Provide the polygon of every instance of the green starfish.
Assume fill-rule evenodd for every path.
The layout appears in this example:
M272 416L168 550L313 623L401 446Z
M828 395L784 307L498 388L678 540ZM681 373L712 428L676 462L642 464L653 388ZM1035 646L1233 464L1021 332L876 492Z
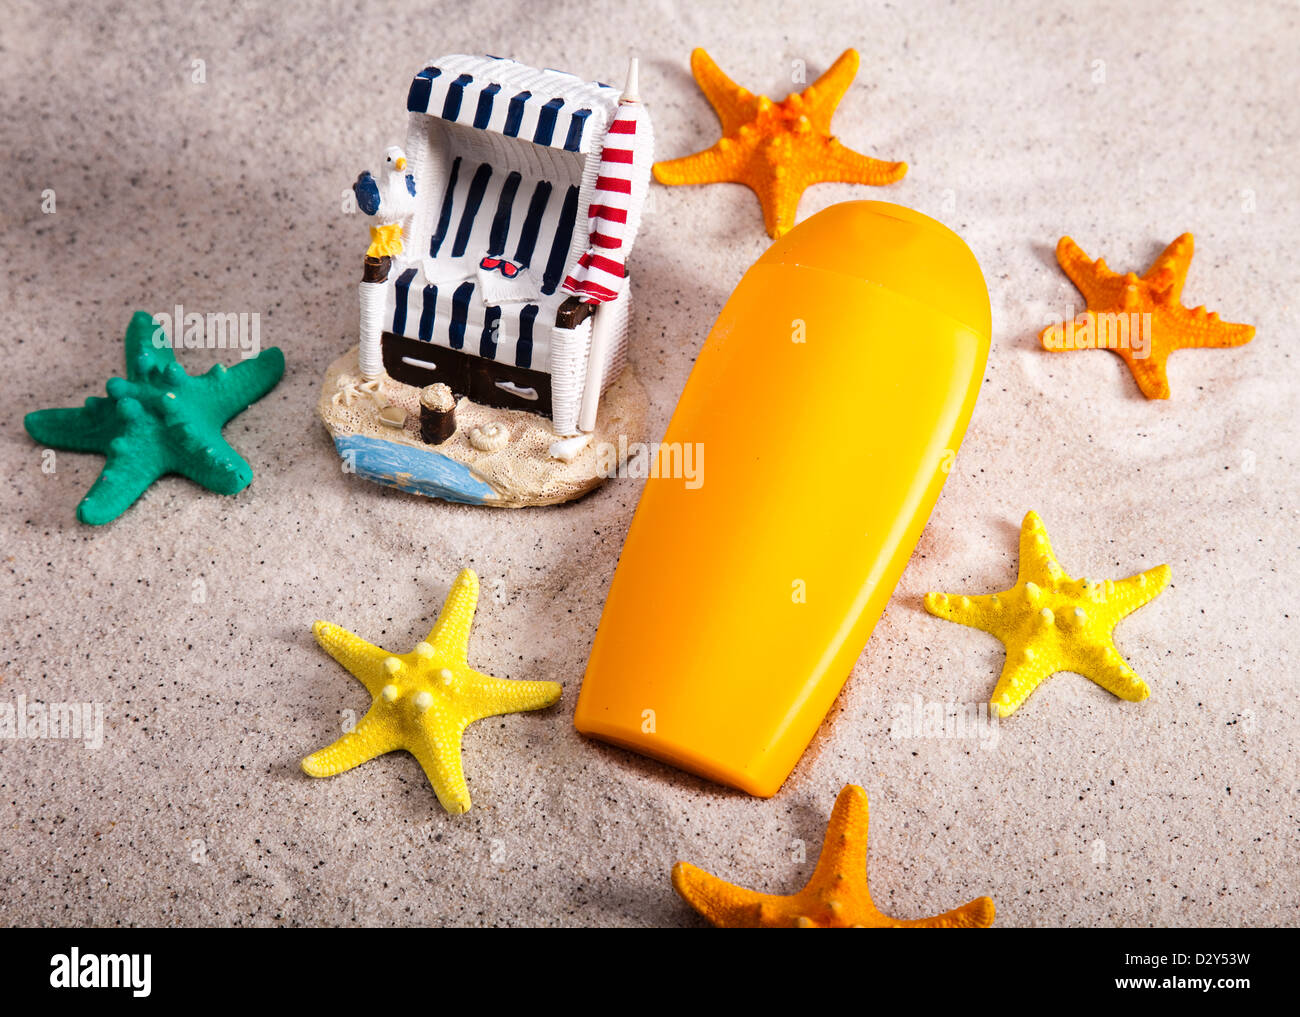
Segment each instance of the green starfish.
M107 459L100 475L77 508L76 517L86 524L102 525L118 517L137 500L157 478L169 474L181 474L213 491L234 495L252 482L252 468L224 439L220 430L228 421L271 390L284 374L284 355L273 346L229 369L219 363L201 376L189 376L178 363L170 346L153 341L160 328L148 313L136 311L125 335L127 378L111 377L106 384L108 398L90 396L83 407L39 410L25 415L25 428L37 442L60 449L104 454Z

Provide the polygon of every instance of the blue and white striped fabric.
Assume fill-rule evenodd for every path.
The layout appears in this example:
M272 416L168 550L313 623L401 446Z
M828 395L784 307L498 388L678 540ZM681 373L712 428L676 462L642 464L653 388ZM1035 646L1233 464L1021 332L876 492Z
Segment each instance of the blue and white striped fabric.
M407 110L439 117L447 121L572 152L589 153L600 142L617 106L619 91L611 86L583 81L574 75L552 70L537 70L507 59L458 55L443 58L419 71L409 88Z
M476 291L480 283L474 278L442 285L426 282L417 268L408 268L396 276L390 291L391 299L387 329L398 335L446 346L493 361L541 371L549 371L546 342L551 320L538 320L542 304L535 302L486 305Z
M452 157L426 254L434 260L467 259L471 267L485 256L507 259L534 276L542 295L555 294L563 278L579 206L579 187L574 183L544 178L525 179L519 171L488 161L468 164L463 156Z
M490 360L543 371L550 370L547 341L557 306L567 296L561 288L578 218L579 187L562 179L528 178L496 161L470 162L468 156L454 156L448 164L443 194L427 199L434 203L430 236L414 242L424 247L419 268L408 267L390 277L386 329L396 334L461 349ZM484 257L508 260L519 272L513 280L484 273L477 268Z
M618 109L619 90L562 72L536 69L502 58L453 55L436 59L417 74L408 92L408 111L440 120L437 182L421 193L422 212L415 217L421 235L410 237L407 265L396 267L387 284L386 331L459 350L501 364L551 373L549 342L557 308L567 295L562 288L577 231L587 227L580 193L588 155L599 152ZM499 269L507 261L510 275Z

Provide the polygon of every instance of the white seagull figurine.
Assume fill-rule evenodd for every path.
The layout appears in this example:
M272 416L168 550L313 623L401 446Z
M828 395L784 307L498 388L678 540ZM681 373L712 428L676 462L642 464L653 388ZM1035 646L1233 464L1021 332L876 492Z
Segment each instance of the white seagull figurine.
M405 154L399 146L389 146L384 154L386 160L381 180L377 180L368 170L361 173L353 186L358 205L362 212L375 218L376 225L371 227L371 244L366 253L368 257L379 258L392 257L402 252L401 236L403 227L414 211L416 189L414 175L408 172Z

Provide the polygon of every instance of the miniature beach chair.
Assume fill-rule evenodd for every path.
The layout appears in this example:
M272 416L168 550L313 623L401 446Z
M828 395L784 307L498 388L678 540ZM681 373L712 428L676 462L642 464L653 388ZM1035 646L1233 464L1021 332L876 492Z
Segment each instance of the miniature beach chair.
M453 55L432 62L415 76L408 94L409 127L405 150L414 185L414 209L402 229L402 246L382 280L361 283L361 373L370 380L384 372L400 382L421 387L440 382L477 403L527 411L550 417L557 436L593 430L598 399L625 366L630 293L625 268L648 187L652 142L650 117L636 99L635 62L626 91L500 58Z

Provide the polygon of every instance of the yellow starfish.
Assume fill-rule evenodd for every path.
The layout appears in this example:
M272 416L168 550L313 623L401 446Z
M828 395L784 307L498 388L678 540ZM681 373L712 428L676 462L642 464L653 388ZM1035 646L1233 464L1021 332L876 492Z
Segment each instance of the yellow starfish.
M1126 579L1099 583L1067 576L1055 557L1040 517L1031 510L1023 520L1020 536L1020 559L1017 583L1012 589L992 595L960 596L928 592L923 603L932 615L989 632L1006 646L1006 662L990 703L1002 718L1014 712L1045 678L1059 671L1071 671L1087 677L1120 698L1136 702L1148 698L1149 688L1121 658L1114 645L1112 631L1120 620L1161 593L1172 578L1169 565L1162 565Z
M765 96L757 96L732 82L701 47L691 53L691 66L695 79L720 118L723 137L709 149L679 159L657 162L653 168L656 179L665 184L736 182L749 186L761 201L767 232L775 239L791 229L800 196L810 184L832 181L882 185L900 180L907 171L907 163L879 161L848 149L830 134L831 118L858 70L859 57L856 51L848 48L813 84L777 103Z
M461 570L427 639L405 655L393 655L338 626L316 620L312 630L321 646L363 683L374 698L372 706L355 728L327 747L303 759L302 768L310 776L323 777L346 771L382 754L403 748L415 756L425 771L443 807L452 814L465 813L471 806L460 755L462 733L471 722L491 716L543 708L559 701L563 687L557 682L501 680L475 671L467 665L468 642L478 595L478 578L471 569Z
M1050 326L1039 333L1043 348L1053 352L1096 347L1108 348L1120 355L1129 367L1141 392L1149 399L1167 399L1170 395L1166 362L1171 353L1181 348L1236 347L1251 341L1255 332L1254 326L1223 322L1217 313L1207 313L1203 305L1190 310L1179 301L1193 253L1193 234L1185 233L1169 244L1143 276L1116 273L1108 268L1103 259L1091 260L1068 235L1060 239L1056 253L1059 264L1087 301L1087 309L1071 323ZM1135 342L1133 335L1137 327L1148 331Z
M849 784L840 791L829 822L823 848L812 878L798 894L784 896L759 893L725 882L687 863L677 862L672 871L672 884L682 898L717 928L853 927L898 928L908 927L985 928L992 924L995 910L992 899L983 896L956 909L934 917L903 921L884 914L872 903L866 879L868 800L863 788Z

